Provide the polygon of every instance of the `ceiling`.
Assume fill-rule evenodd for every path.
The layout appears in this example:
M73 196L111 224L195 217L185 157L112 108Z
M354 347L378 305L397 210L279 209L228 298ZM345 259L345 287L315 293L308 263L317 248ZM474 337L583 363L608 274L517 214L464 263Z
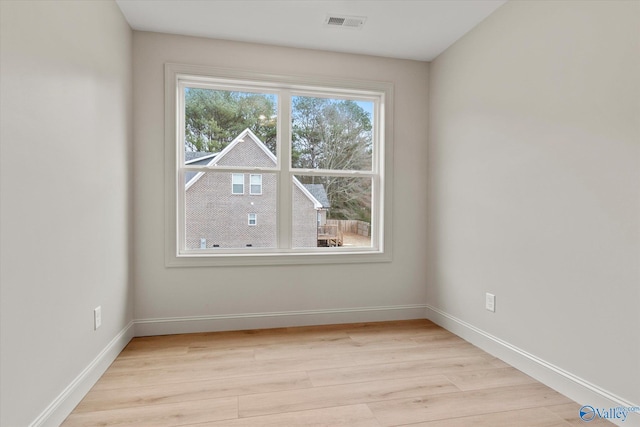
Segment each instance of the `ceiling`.
M506 2L505 0L330 0L115 0L129 23L134 30L158 32L295 47L426 61L430 61ZM329 26L324 23L329 15L341 15L365 17L366 21L361 29Z

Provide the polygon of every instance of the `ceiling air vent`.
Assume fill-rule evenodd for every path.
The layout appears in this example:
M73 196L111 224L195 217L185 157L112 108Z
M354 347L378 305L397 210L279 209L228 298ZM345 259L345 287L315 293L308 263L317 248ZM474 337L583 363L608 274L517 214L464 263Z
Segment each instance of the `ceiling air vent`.
M352 16L329 14L325 20L325 25L331 27L336 27L356 29L360 29L364 24L366 20L366 17Z

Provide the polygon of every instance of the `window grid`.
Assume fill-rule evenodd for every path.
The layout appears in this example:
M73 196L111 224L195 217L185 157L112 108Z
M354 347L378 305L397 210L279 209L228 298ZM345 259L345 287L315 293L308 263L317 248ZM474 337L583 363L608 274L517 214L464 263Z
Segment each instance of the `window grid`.
M244 174L239 174L233 173L232 176L232 194L239 195L243 195L244 193Z
M383 236L388 233L384 231L382 218L385 208L384 189L386 185L383 175L385 161L384 150L387 143L383 140L385 121L385 97L391 93L392 85L383 83L354 83L355 89L340 81L336 87L331 86L332 82L323 86L309 86L309 80L292 78L299 81L300 88L293 90L297 85L285 81L283 77L273 76L256 81L235 79L235 74L251 77L252 73L236 73L214 72L210 75L205 71L202 76L195 73L181 74L178 69L196 69L201 73L203 68L168 64L165 68L167 77L171 76L176 84L175 110L170 108L170 102L166 104L167 118L172 110L176 121L178 178L190 172L201 174L212 168L184 164L184 142L180 141L184 126L184 98L180 94L185 86L261 92L265 89L283 98L278 100L278 120L277 163L275 167L239 167L227 166L214 168L220 172L227 171L236 176L242 176L242 184L236 177L235 188L232 177L232 194L244 194L244 186L249 184L249 194L262 194L262 184L251 175L260 176L253 171L269 172L279 176L277 209L280 216L277 248L262 250L254 248L248 251L198 251L198 256L234 255L249 255L255 253L282 255L289 253L327 254L322 248L305 248L301 251L292 249L290 228L292 223L291 210L292 202L290 192L294 175L353 177L370 177L372 182L371 215L372 244L370 250L339 248L333 248L344 253L356 255L379 254L384 257L345 258L324 257L317 262L323 263L327 261L350 262L357 259L366 262L376 260L389 261L391 257L385 255ZM294 95L316 96L337 99L359 99L374 102L373 120L376 125L373 130L373 151L371 170L346 170L293 168L290 156L290 134L286 124L291 121L290 98ZM177 257L190 256L180 242L184 242L184 187L177 186ZM292 263L317 263L310 258L296 257ZM224 265L236 264L232 258L225 257ZM199 262L183 264L179 262L173 265L203 265ZM247 261L251 264L260 259L250 256ZM268 258L259 258L269 264ZM257 216L250 221L257 223ZM245 263L238 258L240 265ZM249 175L247 182L245 175Z
M291 165L290 154L285 161L281 160L282 155L291 153L291 135L287 135L289 141L284 145L279 141L277 148L278 153L276 166L272 168L252 167L261 171L273 171L280 172L282 177L289 176L285 183L280 179L281 193L289 192L294 175L303 175L319 177L325 177L329 176L346 178L353 177L363 178L368 177L372 179L373 187L372 205L376 204L378 198L377 193L381 191L379 183L380 170L379 166L380 136L379 130L375 128L373 133L373 153L370 170L328 169L317 169L296 168ZM216 166L216 171L241 171L245 173L232 173L232 195L244 195L245 175L249 175L249 194L254 195L262 194L261 178L261 174L252 174L245 167L231 166ZM280 233L277 251L284 250L294 250L289 229L293 221L293 218L286 218L285 212L291 212L292 201L285 198L279 197L285 200L288 209L279 209L278 215L285 220L280 222ZM291 91L287 90L275 91L271 88L269 92L275 92L281 98L287 98L286 101L298 96L338 99L353 99L354 95L350 97L344 94L337 94L328 89L319 90ZM372 235L372 249L378 249L380 206L375 206L379 208L372 211L371 225ZM278 115L282 117L281 122L291 122L291 104L280 99ZM367 98L361 95L362 99L374 102L374 122L380 119L378 111L380 102L378 98L371 96ZM203 167L184 165L183 170L199 170ZM217 84L210 87L218 89L230 89L223 85ZM244 91L248 89L240 85L231 88ZM208 85L201 83L197 87L209 87ZM280 131L286 130L284 126L280 126ZM188 82L185 86L192 86ZM184 117L180 120L184 123ZM314 248L303 248L309 250Z
M262 195L262 175L260 174L250 174L250 194L253 195Z

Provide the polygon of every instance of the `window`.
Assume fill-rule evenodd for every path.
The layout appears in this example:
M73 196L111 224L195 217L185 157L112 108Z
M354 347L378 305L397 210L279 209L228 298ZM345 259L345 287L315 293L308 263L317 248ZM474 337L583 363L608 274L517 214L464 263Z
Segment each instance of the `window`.
M260 174L251 174L250 177L250 194L253 195L261 195L262 193L262 175Z
M232 194L244 194L244 174L232 174Z
M293 263L369 262L390 260L390 204L386 194L391 187L392 146L391 85L377 82L346 82L264 75L245 72L166 64L167 188L171 195L167 200L167 266ZM235 223L249 210L245 227ZM245 194L245 185L249 186L248 195L261 197L235 197ZM201 245L202 240L216 241L215 245ZM262 221L257 228L258 213Z

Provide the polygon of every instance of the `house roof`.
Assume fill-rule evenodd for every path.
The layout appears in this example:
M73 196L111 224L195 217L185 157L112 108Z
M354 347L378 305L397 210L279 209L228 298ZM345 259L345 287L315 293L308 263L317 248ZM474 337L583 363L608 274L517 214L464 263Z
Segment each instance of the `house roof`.
M185 151L185 165L205 165L209 164L218 153L204 152L193 152ZM187 184L199 173L193 171L185 171L185 183Z
M189 152L185 152L185 164L207 166L214 166L238 145L239 143L244 142L245 137L249 137L267 156L272 161L274 166L277 164L277 159L275 156L266 146L250 129L246 128L226 147L219 153L207 153L204 155L199 157L195 154L188 155L195 158L186 162L187 154ZM204 172L185 172L185 183L186 189L188 189L203 176ZM204 154L204 152L191 152L194 153L199 153Z
M185 152L185 164L194 165L214 166L241 142L244 142L247 136L272 160L275 166L277 163L277 158L259 138L247 127L226 147L219 153L191 152L192 159L187 162L187 152ZM310 199L313 204L315 209L321 209L326 206L318 200L308 189L303 186L297 178L293 177L293 182L295 186L299 188L306 197ZM204 172L185 172L185 185L187 190L196 182L200 179ZM327 203L326 207L328 207L328 200L325 193L325 198ZM198 157L196 153L204 154Z
M185 151L185 164L202 164L200 163L195 163L201 161L205 159L210 159L219 153L206 152L198 151Z
M323 208L327 209L331 206L324 186L323 184L302 184L316 200L319 201Z

